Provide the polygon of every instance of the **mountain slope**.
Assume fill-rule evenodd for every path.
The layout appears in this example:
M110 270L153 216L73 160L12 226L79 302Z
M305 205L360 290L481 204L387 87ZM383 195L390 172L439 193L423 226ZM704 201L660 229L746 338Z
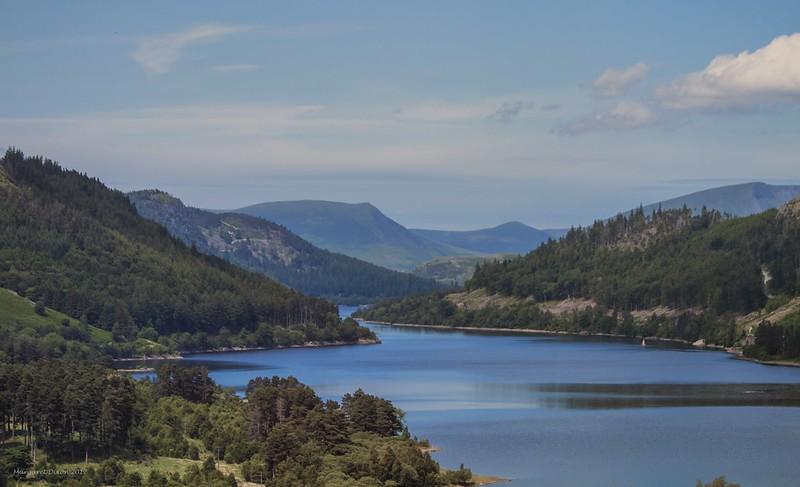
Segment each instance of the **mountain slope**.
M353 257L391 269L409 271L417 265L438 256L468 254L474 252L429 240L414 234L401 225L387 217L371 204L367 203L354 204L324 201L306 200L263 203L229 211L259 217L283 225L306 240L319 247Z
M778 304L800 294L800 220L798 216L800 200L778 209L747 217L726 219L714 211L693 215L690 210L665 210L650 214L640 210L583 228L573 229L561 240L548 242L522 258L480 265L466 287L471 296L434 294L379 305L361 315L370 319L410 323L527 328L630 335L649 335L693 341L700 339L719 344L732 345L743 339L748 330L736 325L735 319L760 310L779 297Z
M160 191L148 190L128 193L128 197L135 205L140 215L165 226L172 235L195 247L203 253L219 256L242 267L265 274L297 290L345 304L362 304L379 298L396 297L433 290L436 286L435 282L408 274L390 270L347 256L318 248L299 237L282 226L254 216L232 213L214 213L185 206L179 199Z
M800 185L771 185L759 182L754 182L713 188L685 195L645 206L644 210L649 213L658 208L667 209L677 209L685 206L697 213L704 207L734 216L747 216L763 212L780 206L792 199L800 196Z
M164 228L139 216L134 207L121 192L109 189L99 181L40 158L27 158L19 151L9 150L0 161L3 175L0 180L0 286L92 325L111 331L121 346L131 342L145 332L147 337L172 348L206 348L234 343L267 346L317 340L356 339L370 333L339 322L334 305L322 300L305 296L263 276L240 269L218 258L202 255L170 236Z
M511 253L524 254L550 239L550 235L544 231L531 227L520 222L509 222L495 227L469 231L449 231L418 229L409 229L412 233L430 240L444 244L469 250L475 252L486 254Z

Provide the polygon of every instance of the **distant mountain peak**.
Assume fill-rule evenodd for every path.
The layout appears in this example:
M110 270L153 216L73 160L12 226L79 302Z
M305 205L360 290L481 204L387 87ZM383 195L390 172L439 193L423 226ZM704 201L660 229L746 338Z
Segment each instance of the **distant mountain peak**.
M492 228L498 229L507 228L517 228L534 229L531 226L519 221L515 220L504 223L500 224Z
M293 232L317 246L395 270L409 271L421 263L439 256L472 253L464 249L459 249L420 237L386 215L369 202L348 203L317 200L300 200L294 201L267 202L249 206L231 211L259 217L284 225Z

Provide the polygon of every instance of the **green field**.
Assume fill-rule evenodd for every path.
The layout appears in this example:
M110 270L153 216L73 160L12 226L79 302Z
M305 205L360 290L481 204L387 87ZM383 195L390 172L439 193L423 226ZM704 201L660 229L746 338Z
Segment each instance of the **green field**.
M34 328L49 327L55 325L61 326L66 319L72 327L80 324L79 320L74 319L64 314L49 308L45 308L45 315L35 313L35 303L7 289L0 288L0 324L11 323L17 323L26 327ZM93 341L99 343L107 343L112 341L112 332L88 325L88 330Z

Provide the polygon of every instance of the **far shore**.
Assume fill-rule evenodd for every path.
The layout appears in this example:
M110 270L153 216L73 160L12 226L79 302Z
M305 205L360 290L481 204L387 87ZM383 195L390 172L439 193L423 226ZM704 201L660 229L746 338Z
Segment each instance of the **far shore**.
M682 339L654 337L629 336L620 334L604 333L574 332L554 330L486 327L462 326L428 325L388 322L355 318L357 321L398 327L469 331L484 332L498 332L528 334L601 337L634 340L642 339L652 342L677 343L693 347L697 349L726 352L738 359L771 366L800 367L800 362L780 360L769 361L746 357L742 353L742 349L738 347L726 347L721 345L692 342Z
M118 358L113 359L113 362L132 362L151 361L174 360L182 360L187 355L206 353L211 353L261 351L301 348L318 348L357 345L372 345L381 343L379 339L363 338L355 342L334 341L326 342L310 341L302 344L267 347L223 347L211 349L179 351L172 354L152 355ZM151 367L141 367L143 368L116 369L121 372L151 372L155 370Z

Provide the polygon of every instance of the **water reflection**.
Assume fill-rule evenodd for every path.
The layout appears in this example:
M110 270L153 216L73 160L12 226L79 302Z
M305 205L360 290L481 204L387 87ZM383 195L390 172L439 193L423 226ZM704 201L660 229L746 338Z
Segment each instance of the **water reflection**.
M753 406L772 407L800 407L800 385L792 384L703 383L699 384L641 384L550 383L546 384L475 384L477 395L490 395L500 398L529 398L530 406L563 409L623 409L627 408Z

